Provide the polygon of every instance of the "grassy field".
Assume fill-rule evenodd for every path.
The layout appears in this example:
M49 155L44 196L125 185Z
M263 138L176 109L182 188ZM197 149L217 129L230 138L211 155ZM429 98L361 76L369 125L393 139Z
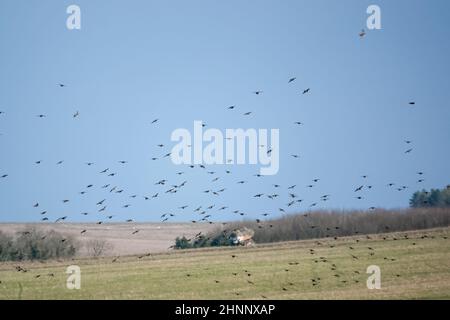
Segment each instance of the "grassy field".
M142 257L133 256L121 257L114 262L109 258L46 262L0 263L0 299L450 299L450 228L430 230L332 239L289 242L246 248L226 248L179 251ZM78 265L81 269L81 290L66 289L66 268L70 265ZM381 269L381 290L368 290L366 286L367 277L366 270L369 265L378 265ZM24 268L26 272L16 270L17 265Z

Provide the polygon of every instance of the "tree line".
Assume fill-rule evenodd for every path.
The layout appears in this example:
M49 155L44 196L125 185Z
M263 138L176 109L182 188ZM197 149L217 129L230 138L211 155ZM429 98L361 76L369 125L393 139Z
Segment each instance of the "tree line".
M429 207L450 207L450 184L446 188L442 189L431 189L430 191L424 190L415 192L410 200L410 206L414 208Z

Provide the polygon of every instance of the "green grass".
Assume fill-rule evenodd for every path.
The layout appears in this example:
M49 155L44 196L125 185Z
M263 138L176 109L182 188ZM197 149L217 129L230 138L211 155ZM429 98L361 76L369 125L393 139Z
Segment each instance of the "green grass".
M225 248L178 251L171 253L154 255L140 259L136 257L122 257L113 263L111 258L45 262L0 263L0 299L235 299L450 299L450 228L380 235L351 237L338 239L298 241L245 248ZM81 267L82 278L80 290L67 290L65 268L70 265L77 265ZM368 290L366 286L366 268L370 265L378 265L381 269L381 290ZM18 264L29 271L24 273L14 270ZM320 278L316 286L312 285L311 278ZM333 263L337 270L331 270ZM309 249L315 249L312 255Z

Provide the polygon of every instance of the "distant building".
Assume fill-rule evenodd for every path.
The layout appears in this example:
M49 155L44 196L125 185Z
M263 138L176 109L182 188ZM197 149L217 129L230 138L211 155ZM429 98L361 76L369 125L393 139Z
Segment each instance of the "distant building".
M254 240L253 242L254 231L251 229L245 227L237 230L232 234L231 239L234 245L247 246L251 246L255 244Z

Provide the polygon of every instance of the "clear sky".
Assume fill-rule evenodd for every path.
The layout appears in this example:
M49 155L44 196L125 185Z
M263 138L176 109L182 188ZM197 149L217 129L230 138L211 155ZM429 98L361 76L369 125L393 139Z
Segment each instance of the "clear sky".
M194 208L215 205L214 210L207 210L214 220L233 220L242 218L235 210L245 213L244 218L255 218L266 212L272 217L280 216L279 207L290 213L307 210L313 202L317 209L344 209L377 207L406 208L411 194L421 188L441 188L450 183L450 106L450 42L450 2L445 0L348 1L239 1L180 1L33 1L1 0L0 5L0 112L0 175L9 175L0 179L0 221L38 221L46 215L50 221L68 215L67 221L99 221L112 214L114 220L160 221L161 214L172 213L171 221L188 221L201 218ZM171 151L170 134L177 128L193 129L193 120L201 120L213 128L280 128L280 170L276 176L256 177L259 165L212 166L206 169L177 166L161 156ZM370 30L362 40L358 34L367 22L366 9L372 3L381 7L382 30ZM68 30L66 9L71 3L81 7L81 30ZM186 185L175 194L165 194L171 184L179 184L186 180ZM291 191L304 201L287 207ZM227 188L218 196L202 193L206 189L217 190ZM99 214L96 203L104 199L107 209ZM107 168L116 174L113 178L99 172ZM424 183L418 183L417 171L423 171ZM161 179L169 180L166 186L154 185ZM374 187L354 193L359 185ZM281 195L273 201L265 196L274 193ZM145 201L143 197L157 194L158 198ZM319 201L324 194L330 194L329 201ZM114 186L123 193L108 192ZM305 88L312 88L308 94L301 94ZM294 190L287 190L290 185L298 185ZM252 94L262 89L263 95ZM236 104L235 111L226 109ZM217 171L214 176L205 171ZM223 205L229 209L217 211ZM409 187L397 192L402 185ZM298 78L288 84L290 77Z

